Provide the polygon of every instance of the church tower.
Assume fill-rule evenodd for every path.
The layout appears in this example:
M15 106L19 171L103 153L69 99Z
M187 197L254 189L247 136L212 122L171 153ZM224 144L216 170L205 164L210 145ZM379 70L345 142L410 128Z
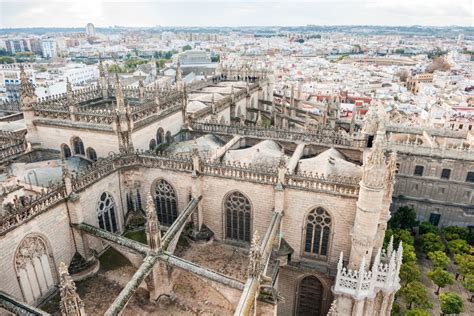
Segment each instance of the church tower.
M34 118L34 111L35 105L37 101L37 97L34 86L29 80L22 64L20 67L20 109L22 110L24 119L26 124L27 133L25 137L27 141L33 146L39 145L39 141L36 127L33 122Z
M381 123L372 148L364 159L362 179L360 183L359 195L354 225L351 231L351 247L348 264L344 266L344 256L342 252L337 267L337 274L333 289L335 300L334 305L339 315L351 315L355 316L372 315L389 316L395 295L400 287L399 273L402 262L403 247L401 243L395 251L392 240L386 250L381 249L387 222L389 218L389 208L394 181L396 153L392 153L387 160L384 151L385 131Z

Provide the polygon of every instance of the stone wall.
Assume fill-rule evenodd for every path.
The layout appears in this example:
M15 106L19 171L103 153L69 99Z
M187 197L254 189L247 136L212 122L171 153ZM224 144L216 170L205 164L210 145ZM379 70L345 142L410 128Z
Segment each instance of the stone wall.
M58 127L41 125L37 125L37 136L41 144L41 148L48 149L61 150L61 145L66 144L70 147L72 154L74 151L72 140L75 137L80 137L83 143L85 152L90 147L96 151L97 157L102 157L106 156L111 152L118 152L118 138L114 132L102 132L95 130L79 129L75 129L64 127Z
M22 225L0 237L0 291L3 291L24 302L24 299L15 268L15 255L19 245L24 238L30 234L35 234L40 236L46 241L49 253L53 277L56 283L58 281L57 268L60 262L70 263L75 251L65 203L60 203L47 211L37 215L34 219L24 223Z

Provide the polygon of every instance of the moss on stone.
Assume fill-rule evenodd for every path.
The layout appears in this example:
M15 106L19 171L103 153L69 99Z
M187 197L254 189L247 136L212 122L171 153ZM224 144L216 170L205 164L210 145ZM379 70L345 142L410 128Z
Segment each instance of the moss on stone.
M114 270L127 265L130 265L130 262L122 255L117 251L111 247L109 249L102 254L99 258L101 269L108 270Z
M124 234L124 237L128 238L141 243L145 245L147 245L147 239L146 234L144 230L140 230L138 231L130 231Z

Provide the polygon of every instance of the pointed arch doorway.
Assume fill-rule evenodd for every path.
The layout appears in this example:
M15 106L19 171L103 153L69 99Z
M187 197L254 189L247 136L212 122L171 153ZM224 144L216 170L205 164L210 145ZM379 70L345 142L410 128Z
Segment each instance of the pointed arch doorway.
M296 316L317 316L322 315L322 305L324 290L324 288L321 282L317 277L313 276L308 276L302 279L298 287L297 297L297 301Z

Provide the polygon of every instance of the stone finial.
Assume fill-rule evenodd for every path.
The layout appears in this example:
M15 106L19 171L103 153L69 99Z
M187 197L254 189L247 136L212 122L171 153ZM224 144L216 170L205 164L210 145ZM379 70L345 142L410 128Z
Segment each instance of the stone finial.
M62 315L67 316L81 316L86 315L84 309L84 305L82 301L76 292L76 287L74 283L69 274L67 266L62 262L59 264L59 268L60 286L59 284L61 298L60 305Z
M331 303L330 309L328 311L327 316L337 316L338 314L337 310L336 299Z
M393 150L390 154L387 165L387 170L385 180L385 197L387 198L391 198L394 188L395 181L395 177L397 170L396 160L397 158L397 153Z
M340 271L342 270L343 266L343 253L341 250L337 266L337 270Z
M197 142L195 138L193 143L191 155L193 166L193 171L192 175L195 177L198 175L201 170L201 156L200 158Z
M147 195L146 212L147 219L146 228L146 232L148 244L152 251L157 251L161 249L161 236L160 223L157 217L157 214L155 208L155 203L150 193Z
M34 103L35 103L37 98L35 92L33 84L30 82L24 69L24 65L20 65L20 103L22 108L29 108L33 102Z
M393 247L394 239L393 235L391 235L387 248L386 252L387 256L387 257L391 257L393 251Z
M374 142L374 146L369 154L367 159L364 163L363 168L363 177L362 179L364 184L371 187L383 187L385 179L386 170L385 159L383 144L385 140L385 136L382 132L378 132Z
M261 268L260 265L261 255L262 257L261 250L261 243L259 234L257 230L254 233L251 244L249 255L249 259L248 276L253 278L259 276Z

